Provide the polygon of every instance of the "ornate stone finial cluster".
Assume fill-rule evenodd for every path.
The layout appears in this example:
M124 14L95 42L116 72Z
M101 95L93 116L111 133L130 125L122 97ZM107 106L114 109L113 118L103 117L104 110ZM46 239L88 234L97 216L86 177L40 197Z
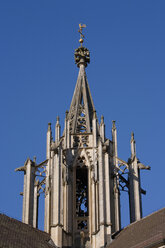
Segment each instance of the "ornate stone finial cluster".
M75 50L75 55L74 53L75 57L75 63L76 63L79 68L80 66L80 64L84 64L85 68L87 65L87 63L90 63L90 54L88 49L84 47L80 47L76 49Z
M86 25L84 24L79 24L79 28L78 32L80 33L80 39L79 41L81 45L79 48L75 49L75 55L74 53L75 57L74 55L75 59L75 63L76 63L79 68L81 63L82 64L86 67L88 62L89 64L90 62L90 54L88 49L82 46L84 39L83 41L84 35L82 33L82 29L86 27Z

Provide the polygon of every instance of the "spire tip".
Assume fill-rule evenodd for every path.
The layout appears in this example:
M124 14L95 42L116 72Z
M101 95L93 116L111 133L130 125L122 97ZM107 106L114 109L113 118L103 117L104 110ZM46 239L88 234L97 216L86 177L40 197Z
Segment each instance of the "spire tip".
M83 41L84 35L82 33L82 29L86 27L86 25L84 24L79 24L79 28L78 32L80 33L80 39L79 41L81 45L79 48L75 49L75 55L74 53L75 60L75 62L79 68L81 64L85 66L86 68L87 66L87 64L90 63L90 55L89 50L82 45L84 40Z
M112 120L112 128L115 129L116 129L116 123L115 125L116 121L114 120Z
M85 41L82 39L86 37L82 34L83 27L84 28L86 28L86 24L81 24L80 22L79 27L78 33L79 32L80 33L80 37L79 42L81 44L81 48L83 43Z
M104 117L105 116L101 115L101 124L105 123L104 122Z
M51 131L51 123L48 123L48 131Z
M133 142L135 142L134 136L134 132L131 132L131 138L130 143Z

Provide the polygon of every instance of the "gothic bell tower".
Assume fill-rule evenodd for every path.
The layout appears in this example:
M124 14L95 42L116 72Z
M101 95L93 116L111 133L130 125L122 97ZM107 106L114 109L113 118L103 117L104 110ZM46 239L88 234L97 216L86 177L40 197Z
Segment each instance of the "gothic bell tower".
M33 161L28 158L23 166L15 170L24 172L23 211L23 222L31 225L37 228L38 212L38 198L42 190L45 194L45 218L44 230L49 233L56 246L61 248L66 247L83 248L87 247L96 248L106 247L112 240L112 234L121 230L120 205L120 192L126 188L129 195L130 211L130 221L132 222L140 219L142 215L141 193L145 193L140 184L140 169L149 169L150 167L144 165L137 159L135 145L134 134L131 135L131 156L127 162L118 158L117 145L117 131L115 121L112 122L112 140L105 138L105 131L104 116L101 117L101 122L99 123L87 80L85 69L90 62L90 54L88 49L83 46L83 38L82 29L85 25L79 25L80 39L80 47L75 50L75 62L79 70L77 81L74 92L69 111L66 112L64 129L62 135L58 116L55 128L55 139L52 137L51 124L48 124L47 137L47 145L46 160L39 164L36 163L36 159Z
M81 46L75 52L75 62L79 69L78 77L69 111L66 113L64 133L61 137L60 130L59 119L57 119L56 128L56 137L55 142L52 141L50 125L47 134L48 168L49 174L52 170L51 183L51 191L46 196L46 209L45 216L52 221L47 221L45 229L50 232L52 238L58 247L68 246L73 247L102 247L111 240L110 193L110 170L109 166L110 160L110 142L105 139L104 130L104 121L102 116L101 124L99 125L89 87L86 74L85 69L90 61L90 55L89 50L82 45L83 40L81 36L80 40ZM80 26L80 32L82 37L82 26ZM48 184L46 187L49 188Z

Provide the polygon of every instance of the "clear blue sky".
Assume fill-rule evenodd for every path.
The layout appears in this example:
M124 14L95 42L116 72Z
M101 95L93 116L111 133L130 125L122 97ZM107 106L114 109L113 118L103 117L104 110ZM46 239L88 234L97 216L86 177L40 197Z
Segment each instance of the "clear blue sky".
M91 51L91 62L87 69L87 76L99 120L102 113L105 118L107 138L111 138L111 121L115 119L118 131L118 152L120 158L127 160L130 155L130 133L134 130L137 147L137 155L144 164L151 166L151 171L142 171L142 187L147 190L147 195L143 199L143 212L145 216L165 206L164 188L165 168L164 156L165 152L165 96L165 0L159 0L121 0L115 1L109 0L105 1L53 0L0 0L0 7L0 122L1 126L0 131L1 171L0 190L1 194L0 211L14 218L21 219L22 213L22 198L19 194L23 188L23 174L14 172L15 168L23 165L27 157L37 156L38 163L46 159L46 139L47 123L52 122L53 130L57 115L60 116L62 128L64 121L65 111L69 108L78 73L78 70L74 62L74 49L78 47L79 35L77 31L79 22L87 24L85 32L85 46ZM125 200L122 207L123 219L122 225L126 225L128 221L128 205Z

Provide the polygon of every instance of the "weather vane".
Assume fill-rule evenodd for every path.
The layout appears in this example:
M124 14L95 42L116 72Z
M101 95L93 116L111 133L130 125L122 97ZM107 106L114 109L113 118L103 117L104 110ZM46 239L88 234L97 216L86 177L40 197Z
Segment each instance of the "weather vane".
M84 40L82 39L85 37L82 33L83 28L87 27L86 26L85 24L81 24L80 22L79 26L79 30L78 31L80 34L80 40L79 41L82 47L82 45Z

